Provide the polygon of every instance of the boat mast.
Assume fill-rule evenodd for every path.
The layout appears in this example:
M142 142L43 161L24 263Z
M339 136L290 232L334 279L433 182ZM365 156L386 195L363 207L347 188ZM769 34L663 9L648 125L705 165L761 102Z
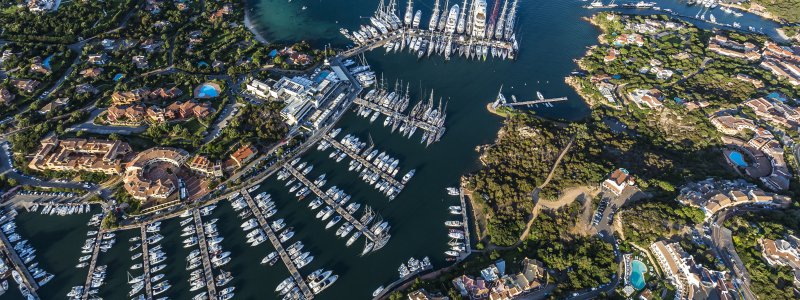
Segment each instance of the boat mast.
M514 0L511 10L510 14L509 14L505 30L505 34L504 38L506 39L510 39L513 34L517 8L518 2L518 0Z
M501 14L498 22L497 23L494 36L499 39L503 37L503 35L504 31L503 31L506 20L506 19L508 0L504 0L503 6Z
M464 0L457 23L456 30L457 33L464 33L465 27L465 15L467 8L467 1L469 0Z
M404 18L404 22L406 26L411 26L412 21L413 17L413 0L408 0L408 2Z
M431 18L429 24L429 30L433 31L436 30L437 25L439 16L439 0L436 0L435 3Z
M446 1L441 16L439 20L438 29L439 31L443 31L445 28L447 17L449 14L449 0L444 0Z

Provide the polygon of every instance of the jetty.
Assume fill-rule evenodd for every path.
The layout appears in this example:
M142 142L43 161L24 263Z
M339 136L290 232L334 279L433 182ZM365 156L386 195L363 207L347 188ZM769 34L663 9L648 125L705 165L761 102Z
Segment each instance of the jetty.
M401 190L405 187L402 183L398 181L390 174L384 171L376 166L371 162L366 159L366 157L358 154L334 139L327 134L323 135L323 139L330 143L334 147L340 150L345 153L353 159L357 161L367 168L371 171L378 174L383 179L393 186L394 186Z
M542 96L540 92L537 92L538 99L525 101L521 101L517 102L512 94L512 102L508 102L506 98L502 93L502 86L494 102L491 103L491 109L494 110L500 107L508 107L512 108L515 106L526 106L558 102L566 101L569 99L566 97L546 98Z
M209 300L216 300L217 298L216 285L214 280L212 268L208 249L208 245L205 234L202 220L198 209L194 209L192 213L193 213L194 222L197 236L198 236L198 243L201 253L201 259L203 267L203 271L208 291Z
M310 300L314 298L314 294L306 281L304 276L302 276L287 252L279 240L264 216L263 213L246 190L242 188L241 193L247 204L263 230L267 235L269 240L278 253L291 275L303 294L306 300Z
M99 256L100 248L103 235L106 233L104 230L99 230L97 234L90 261L86 280L83 291L83 295L81 297L82 300L88 300L90 294L89 294L91 287L92 280L92 276L94 272L97 265L97 261Z
M466 258L470 255L472 251L470 239L469 223L469 219L467 213L468 210L466 204L466 200L464 195L463 188L459 188L459 196L461 207L462 222L464 233L465 243L464 241L465 248L465 252L460 255L458 259L462 260Z
M356 230L360 231L368 239L374 242L374 245L371 251L373 252L378 250L385 246L391 236L387 234L381 235L380 236L376 235L368 228L367 224L363 224L360 220L354 217L343 207L335 201L292 166L287 164L285 167L288 171L313 192L328 205L331 207L348 222L352 224Z
M150 261L146 230L147 224L143 223L140 228L141 232L141 249L143 254L142 259L143 279L145 283L145 293L148 299L153 299L152 288L152 284L150 278L151 277L150 270Z
M10 259L12 263L14 268L22 275L22 282L30 292L34 299L40 299L38 295L35 291L39 288L39 285L30 273L28 269L8 239L5 233L0 230L0 241L6 254Z
M353 103L359 106L357 110L358 115L366 118L370 118L370 122L376 120L379 114L386 116L384 126L391 124L392 133L400 126L400 135L411 137L417 128L425 131L421 142L426 142L426 146L441 139L446 129L444 125L446 117L446 103L442 108L442 98L439 99L438 107L434 105L434 95L432 90L427 100L422 100L417 102L409 113L404 113L408 107L410 100L408 85L404 92L401 84L395 84L394 89L390 91L382 81L378 87L367 92L361 97L354 99Z

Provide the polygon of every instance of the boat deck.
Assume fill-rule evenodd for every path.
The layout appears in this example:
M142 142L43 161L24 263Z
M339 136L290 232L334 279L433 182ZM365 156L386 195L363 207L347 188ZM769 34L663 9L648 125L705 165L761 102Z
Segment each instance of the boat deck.
M261 210L255 203L253 199L245 189L242 189L241 192L244 199L258 221L261 227L276 250L289 271L295 282L300 288L304 296L308 300L313 299L314 295L304 277L300 274L298 269L283 246L280 242L275 233L269 225Z
M198 237L198 243L201 253L201 258L203 269L203 273L208 291L209 300L216 300L217 296L216 285L214 279L208 246L204 229L202 220L198 209L193 210L193 215L197 237Z

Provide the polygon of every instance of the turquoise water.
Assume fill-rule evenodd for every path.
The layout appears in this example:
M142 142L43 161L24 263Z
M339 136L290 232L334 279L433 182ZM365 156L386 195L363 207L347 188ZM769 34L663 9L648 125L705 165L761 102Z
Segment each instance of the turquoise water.
M197 63L197 66L200 67L209 67L209 64L208 63L204 61L201 61Z
M51 69L51 65L50 62L53 56L54 55L51 55L49 56L43 60L42 64L45 68L50 69Z
M742 167L747 167L748 165L745 161L743 156L740 152L736 151L730 151L729 156L730 160L734 162L737 166Z
M199 94L195 97L200 98L213 98L219 96L219 91L214 87L208 84L202 84L199 89Z
M118 81L124 77L125 76L121 73L119 73L115 75L113 79L114 81Z
M630 277L630 281L634 288L641 291L645 286L645 280L644 275L647 271L647 268L645 264L638 260L633 260L631 264L632 269Z

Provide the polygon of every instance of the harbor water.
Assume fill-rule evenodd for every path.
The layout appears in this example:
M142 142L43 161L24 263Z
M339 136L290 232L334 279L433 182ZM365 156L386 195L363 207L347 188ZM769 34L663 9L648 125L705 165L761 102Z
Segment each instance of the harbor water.
M349 248L345 246L346 239L335 237L337 225L325 231L325 222L318 220L307 205L313 195L299 202L283 183L273 177L266 180L253 195L263 191L271 193L279 211L271 220L283 217L296 233L290 242L300 240L315 259L300 271L305 275L319 268L331 269L340 277L335 284L318 295L316 299L368 299L377 286L386 285L398 279L398 266L412 257L419 259L429 255L435 269L446 266L444 251L449 247L445 220L458 220L459 216L449 214L447 206L458 205L458 198L446 194L445 187L457 185L460 176L479 167L475 146L492 142L503 120L486 111L486 104L493 101L501 85L506 96L514 95L521 101L534 99L538 90L546 97L569 97L568 101L532 108L539 115L553 119L576 120L588 115L588 108L564 82L564 77L577 68L572 60L583 55L587 47L595 43L598 30L580 19L595 12L581 8L588 3L580 1L543 0L520 2L517 36L520 46L519 57L513 61L492 60L474 61L456 58L446 62L438 55L418 60L416 54L398 53L385 54L382 48L366 54L366 59L377 73L382 73L391 85L398 79L410 84L413 105L426 92L432 90L447 103L447 131L440 141L427 147L420 143L421 131L409 140L383 126L383 116L373 123L352 113L346 114L338 125L344 129L338 138L351 133L366 142L371 136L377 148L399 159L400 176L413 168L417 173L394 201L390 201L347 169L349 157L339 163L327 157L332 149L322 152L313 147L301 158L316 167L307 177L313 179L323 173L328 174L326 188L335 185L353 196L351 201L370 206L391 225L392 238L384 248L362 257L363 237ZM305 40L316 46L328 44L338 48L346 48L347 42L339 33L339 28L354 29L365 23L377 6L378 0L338 0L316 1L249 0L250 19L266 40L290 42ZM75 269L86 232L89 214L59 217L22 212L17 222L20 234L29 240L38 251L37 258L42 268L57 275L55 279L37 291L44 299L63 299L71 286L82 285L86 278L86 269ZM275 249L268 242L250 248L239 225L243 222L227 202L221 202L213 214L202 219L217 218L224 251L232 251L232 261L222 268L234 275L235 299L279 299L273 289L290 274L280 260L275 266L260 265L262 258ZM172 286L164 295L174 299L189 299L198 292L189 292L185 258L191 249L183 248L179 219L163 222L161 233L165 238L161 243L167 256L165 274ZM129 238L139 234L139 230L117 233L117 243L109 252L100 254L99 264L107 264L109 275L99 294L106 299L128 299L127 271L132 264ZM774 32L775 23L746 15L737 20L744 27L764 28L765 33ZM693 17L699 8L686 6L682 1L660 1L659 6ZM427 24L434 0L415 1L415 8L423 11L423 24ZM11 289L0 299L21 299L13 284ZM732 23L719 11L719 22ZM406 1L398 1L398 10L402 14Z

